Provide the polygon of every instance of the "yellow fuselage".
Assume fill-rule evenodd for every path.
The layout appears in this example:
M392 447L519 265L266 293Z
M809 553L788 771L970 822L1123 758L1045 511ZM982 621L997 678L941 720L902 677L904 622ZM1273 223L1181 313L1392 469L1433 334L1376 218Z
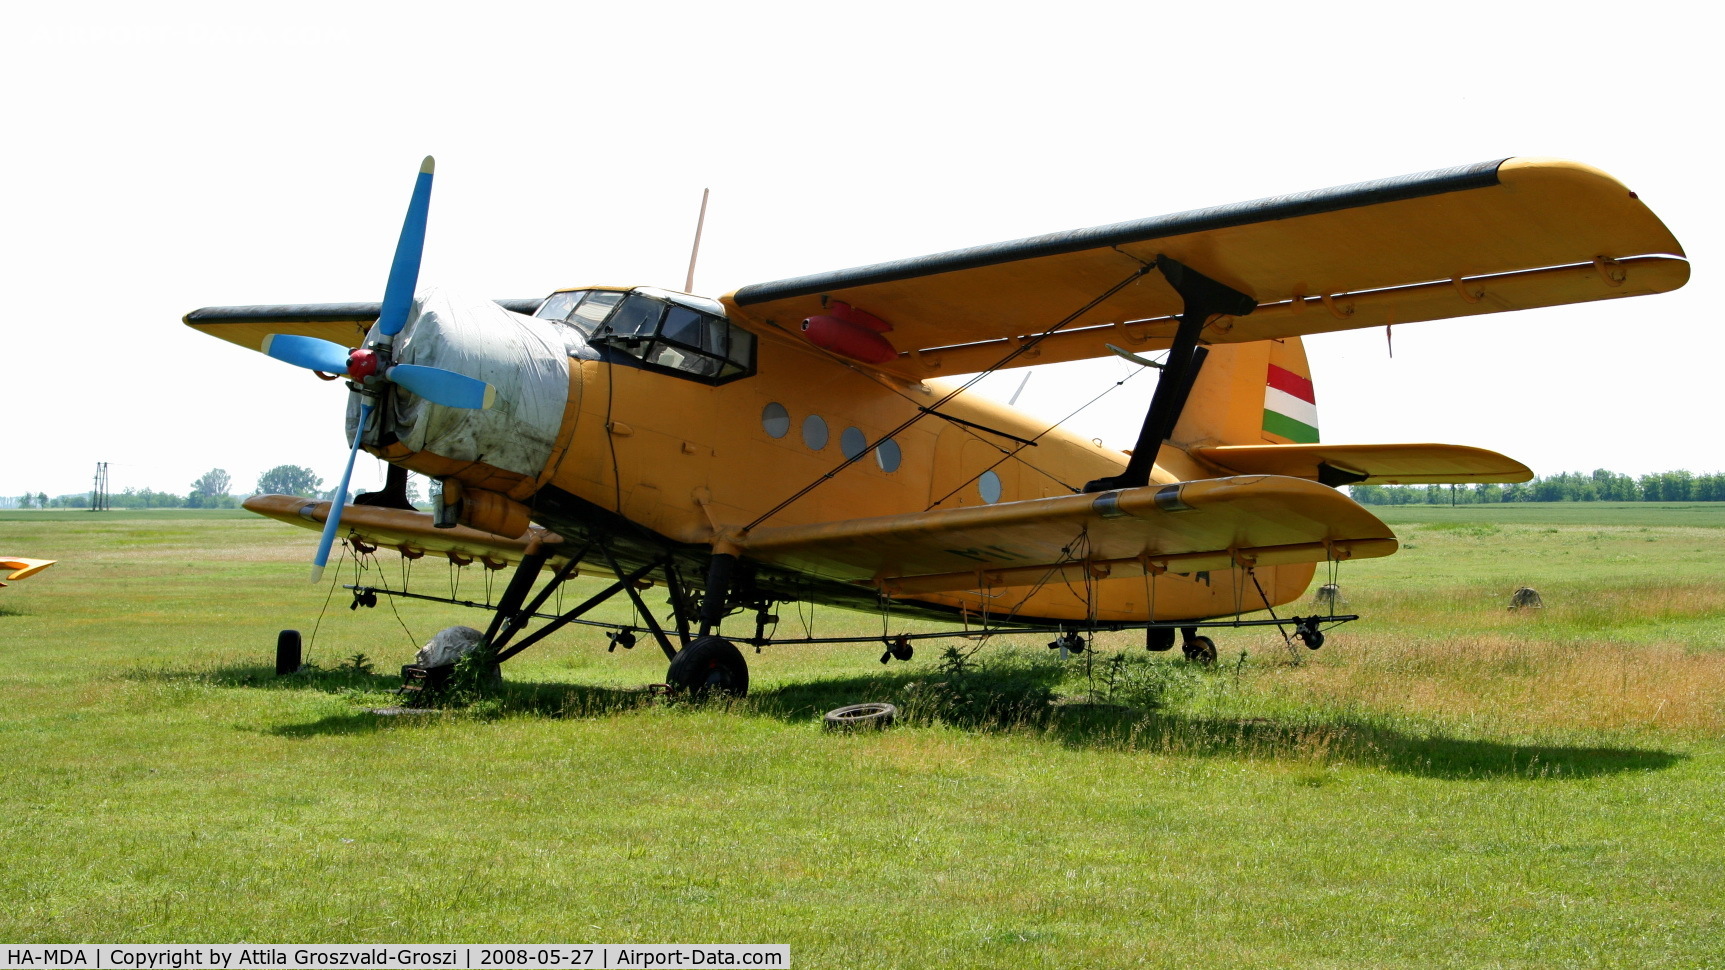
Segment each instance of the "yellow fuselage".
M379 451L399 465L461 484L467 492L500 494L528 508L535 519L573 539L631 524L696 557L732 539L807 486L815 487L758 524L765 526L813 524L1070 494L1090 480L1119 473L1127 455L967 392L941 405L938 412L965 424L918 412L944 398L950 386L905 382L844 362L787 334L761 333L754 375L714 386L621 362L569 358L570 390L563 426L544 471L532 479L475 462L451 462L428 452ZM1000 619L1115 622L1206 618L1283 604L1301 595L1315 570L1309 563L1257 569L1262 592L1237 570L1096 579L1088 591L1056 577L1044 585L915 594L899 602L920 612L961 613ZM763 571L762 589L845 606L875 608L876 589L779 576ZM1163 446L1151 481L1167 483L1217 474L1180 448ZM891 438L896 446L839 468L858 441L873 443L916 418Z

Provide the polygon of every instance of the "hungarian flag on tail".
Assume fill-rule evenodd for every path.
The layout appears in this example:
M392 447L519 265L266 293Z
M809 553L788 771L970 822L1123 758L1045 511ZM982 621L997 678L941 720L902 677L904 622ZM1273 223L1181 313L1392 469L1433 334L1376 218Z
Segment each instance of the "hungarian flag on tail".
M1314 388L1311 380L1283 367L1270 363L1267 372L1262 426L1265 433L1288 439L1293 443L1309 444L1319 442L1319 433Z

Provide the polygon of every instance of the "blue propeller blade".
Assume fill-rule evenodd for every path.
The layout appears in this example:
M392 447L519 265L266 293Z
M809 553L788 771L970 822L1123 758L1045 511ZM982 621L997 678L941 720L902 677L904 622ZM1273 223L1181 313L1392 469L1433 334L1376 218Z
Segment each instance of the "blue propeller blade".
M445 369L411 364L398 364L388 370L387 379L422 398L447 407L471 409L487 409L494 403L495 389L486 382Z
M261 349L268 356L300 367L331 374L346 374L348 369L349 349L331 341L313 337L296 335L270 334L265 337Z
M396 335L406 324L419 272L427 226L430 194L434 168L434 159L428 155L422 163L394 256L378 322L381 333L388 336Z
M368 418L372 410L372 405L362 403L357 427L344 473L332 502L314 559L310 580L314 583L319 582L324 571L338 528L354 465Z

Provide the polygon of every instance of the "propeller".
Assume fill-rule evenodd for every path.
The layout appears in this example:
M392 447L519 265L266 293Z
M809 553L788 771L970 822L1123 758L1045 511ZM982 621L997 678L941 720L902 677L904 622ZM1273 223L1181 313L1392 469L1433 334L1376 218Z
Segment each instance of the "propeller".
M383 381L397 384L417 396L446 407L469 409L489 409L495 402L495 389L486 382L447 369L413 364L391 364L383 367L377 352L367 348L351 349L326 339L297 335L271 334L265 337L261 349L266 355L290 364L326 374L344 375L355 381L361 382L378 373Z
M379 330L385 336L394 337L405 325L416 285L427 227L430 193L434 167L434 158L428 155L422 162L393 259L378 323Z
M344 374L349 368L349 349L331 341L313 337L297 335L269 334L264 339L261 348L267 356L301 367L329 374Z
M420 397L446 407L481 410L488 409L495 403L495 389L487 383L446 369L410 364L397 364L385 371L385 379L401 386Z
M273 334L266 336L260 349L271 358L322 373L348 376L362 396L359 419L344 472L329 511L313 563L311 580L319 582L339 528L344 502L367 423L375 407L377 383L392 383L430 402L451 408L488 409L495 403L496 390L484 381L442 368L394 362L390 351L393 339L407 324L421 263L427 226L434 161L429 155L422 162L392 262L377 324L367 347L348 348L331 341L303 335Z
M342 478L331 502L324 529L321 534L310 575L310 581L314 584L319 582L324 571L336 536L352 473L367 421L373 409L373 405L362 402L358 422Z

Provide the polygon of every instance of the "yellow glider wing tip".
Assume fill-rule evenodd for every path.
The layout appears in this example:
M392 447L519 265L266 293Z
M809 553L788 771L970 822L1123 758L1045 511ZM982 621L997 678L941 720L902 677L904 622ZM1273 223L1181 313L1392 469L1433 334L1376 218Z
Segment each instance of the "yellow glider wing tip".
M0 557L0 570L10 570L5 574L6 579L16 581L30 577L53 565L58 561L51 560L42 560L19 557Z

